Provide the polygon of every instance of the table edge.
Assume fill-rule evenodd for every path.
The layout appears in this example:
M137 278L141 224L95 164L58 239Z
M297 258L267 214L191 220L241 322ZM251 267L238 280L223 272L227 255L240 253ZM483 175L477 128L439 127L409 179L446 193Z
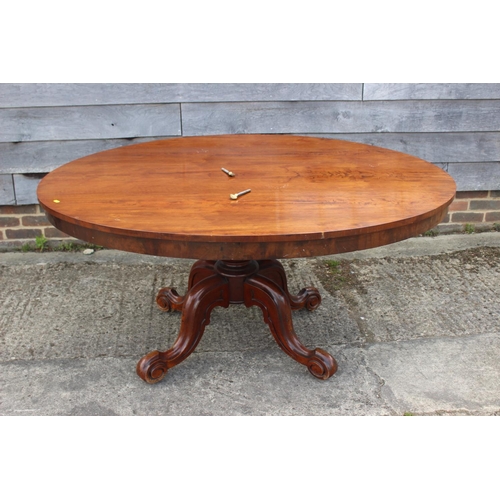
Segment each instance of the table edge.
M92 224L69 220L53 212L40 202L50 223L63 232L78 239L107 248L165 257L213 260L280 259L329 255L372 248L389 244L422 234L438 225L446 215L448 207L453 201L455 192L448 201L435 209L411 218L383 224L355 229L342 230L331 233L300 235L243 236L237 240L234 236L228 237L217 237L184 235L172 235L102 227L92 227Z

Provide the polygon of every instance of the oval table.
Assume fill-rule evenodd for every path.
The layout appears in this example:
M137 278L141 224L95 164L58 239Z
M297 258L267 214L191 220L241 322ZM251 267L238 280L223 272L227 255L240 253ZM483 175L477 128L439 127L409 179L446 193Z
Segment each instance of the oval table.
M235 304L260 307L273 336L280 347L319 379L328 379L337 369L337 363L330 354L321 349L309 349L300 342L293 328L292 311L303 308L314 311L320 304L321 298L317 288L305 287L295 296L288 290L285 272L278 259L320 256L381 246L418 235L436 226L443 218L454 197L456 187L452 178L438 167L415 157L369 145L322 138L274 135L220 135L166 139L108 150L70 162L45 176L38 186L38 199L50 222L62 231L79 239L109 248L152 255L198 259L191 269L186 295L181 296L172 288L162 288L155 299L162 310L182 310L180 331L174 345L165 352L154 351L145 355L137 365L137 374L148 383L159 382L170 368L180 363L191 354L200 340L214 307ZM247 190L251 191L238 197L232 196Z

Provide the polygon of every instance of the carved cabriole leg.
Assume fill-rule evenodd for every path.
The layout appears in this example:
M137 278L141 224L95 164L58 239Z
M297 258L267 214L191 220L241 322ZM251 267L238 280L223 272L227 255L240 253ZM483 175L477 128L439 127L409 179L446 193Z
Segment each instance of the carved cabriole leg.
M156 302L159 308L165 311L170 311L175 310L182 311L184 301L186 296L180 296L174 288L166 287L159 290L156 298ZM198 260L191 268L188 283L188 291L198 282L207 277L215 274L214 267L215 261Z
M310 311L317 309L321 303L321 297L318 290L314 287L306 287L300 290L297 295L292 295L288 290L286 274L282 264L276 260L264 260L259 262L260 269L258 275L268 277L282 289L288 297L292 310L298 310L305 307Z
M196 281L183 298L182 315L180 330L174 345L168 350L164 352L154 351L144 356L137 364L137 374L145 381L149 383L159 382L170 368L180 363L190 355L196 347L202 336L205 328L210 323L210 313L215 306L229 307L229 291L228 280L223 277L213 273L202 279Z
M273 280L259 272L245 281L244 288L244 302L247 307L257 305L262 309L265 321L269 326L272 334L279 346L291 357L299 363L306 365L312 375L320 379L326 380L337 371L337 364L334 358L328 353L321 349L310 350L301 344L294 330L292 321L290 300L281 287Z
M312 375L321 379L327 379L337 371L337 363L331 355L320 349L311 350L302 345L293 328L291 311L305 307L310 310L316 309L322 300L317 289L313 287L303 288L298 295L293 295L288 292L286 275L282 265L277 260L251 261L199 261L195 263L191 269L186 296L181 296L172 288L162 288L157 297L157 304L164 310L182 310L181 326L178 337L171 349L164 352L154 351L143 357L137 365L137 374L148 383L155 383L161 380L169 369L186 359L195 349L203 334L205 326L209 324L211 310L216 306L227 307L231 304L239 304L244 303L247 307L257 305L263 310L265 322L269 325L271 332L279 346L291 357L298 362L307 366Z

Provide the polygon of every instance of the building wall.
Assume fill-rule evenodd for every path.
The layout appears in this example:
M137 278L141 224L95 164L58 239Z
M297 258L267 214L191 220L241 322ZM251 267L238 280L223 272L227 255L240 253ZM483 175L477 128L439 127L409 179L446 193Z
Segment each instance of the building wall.
M498 193L500 189L500 84L398 84L355 83L351 84L0 84L0 241L25 241L37 233L36 226L25 226L32 232L13 233L14 228L24 228L22 216L41 215L36 207L36 186L43 175L66 162L91 153L128 144L169 137L233 133L284 133L336 138L382 146L418 156L443 168L456 180L459 193L469 193L466 212L474 212L474 197L490 202L479 221L478 210L472 218L480 224L500 222L493 214L498 213ZM5 219L13 223L16 213L20 216L19 225L7 232ZM466 206L457 199L456 207Z

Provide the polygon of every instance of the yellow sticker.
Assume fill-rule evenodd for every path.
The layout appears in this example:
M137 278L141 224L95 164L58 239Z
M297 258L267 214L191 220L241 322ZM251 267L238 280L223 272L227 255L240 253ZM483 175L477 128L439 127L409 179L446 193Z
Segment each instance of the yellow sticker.
M56 200L53 200L54 203L60 203L60 200L54 199Z

